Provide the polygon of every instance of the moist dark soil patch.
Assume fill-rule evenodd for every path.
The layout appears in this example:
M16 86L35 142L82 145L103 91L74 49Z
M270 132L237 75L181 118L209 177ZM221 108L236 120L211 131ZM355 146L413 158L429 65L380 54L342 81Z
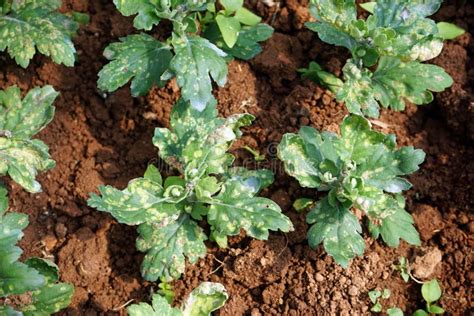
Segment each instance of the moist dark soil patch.
M400 145L413 145L426 151L427 157L422 169L409 179L415 187L407 193L407 208L414 216L424 244L419 250L403 243L398 250L367 238L365 255L354 260L348 269L341 268L320 249L312 250L307 246L305 215L296 213L291 206L293 199L305 196L316 196L314 191L301 189L295 181L284 174L275 154L277 144L284 133L297 131L303 124L335 132L346 111L330 92L310 82L302 81L296 70L314 60L338 75L348 55L345 51L322 43L302 25L309 17L306 0L285 0L280 6L268 7L262 1L251 0L245 2L277 30L274 36L265 44L263 53L249 63L238 61L230 63L228 85L215 91L221 115L247 111L256 116L255 124L245 130L244 137L232 148L239 164L253 164L252 157L241 146L246 145L259 150L268 158L254 167L268 167L276 172L276 182L262 194L274 199L294 222L296 230L290 234L272 233L268 242L252 240L243 235L232 238L228 249L223 250L210 243L207 257L187 269L184 277L174 283L178 302L202 281L209 280L224 283L231 297L218 315L300 315L333 314L350 315L367 314L370 307L367 292L375 288L392 290L391 298L383 302L384 307L398 306L408 312L422 305L419 285L413 282L405 284L391 266L401 254L411 259L423 254L441 253L441 263L435 266L422 265L421 270L439 279L444 290L441 304L451 315L470 314L474 309L472 259L474 224L472 186L474 175L472 139L474 134L473 71L474 41L471 36L474 25L474 6L468 1L461 7L455 1L446 3L435 18L453 22L468 30L467 34L447 44L442 54L433 62L446 68L456 81L453 87L438 95L434 104L420 107L409 106L404 113L384 112L376 126L385 132L396 133ZM62 10L74 10L91 14L91 24L82 28L75 39L79 60L75 68L59 67L45 57L37 56L27 70L23 70L2 53L1 59L0 88L17 84L24 92L35 86L50 84L60 91L55 119L38 137L49 145L58 167L39 176L44 192L32 196L10 182L13 209L30 215L30 224L21 243L25 257L33 255L51 258L60 265L62 281L74 283L76 290L72 305L62 315L124 315L126 303L148 300L150 292L156 285L144 281L138 272L143 255L135 250L136 229L119 224L109 216L86 207L86 199L101 183L124 187L130 179L141 176L149 162L158 162L157 153L151 142L154 128L168 125L170 111L180 92L174 81L161 89L154 88L145 98L132 98L127 87L107 96L96 88L97 74L106 61L101 55L106 46L120 37L134 32L131 19L122 17L109 0L66 0Z

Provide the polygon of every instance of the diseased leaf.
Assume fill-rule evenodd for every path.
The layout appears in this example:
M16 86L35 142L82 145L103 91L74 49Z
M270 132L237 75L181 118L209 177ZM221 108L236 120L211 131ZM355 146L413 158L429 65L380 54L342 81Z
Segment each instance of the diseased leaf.
M131 91L133 96L145 95L154 84L161 86L166 82L160 79L163 74L169 68L172 57L171 48L152 37L142 33L143 34L130 35L120 39L120 42L109 45L104 52L104 56L111 62L105 66L99 73L98 85L99 89L111 92L116 90L131 80Z
M154 25L159 25L160 19L156 13L156 1L150 0L114 0L114 3L119 11L125 16L129 16L137 14L134 20L134 27L138 29L151 30Z
M182 308L183 312L183 316L209 316L212 312L217 310L223 306L228 299L228 295L225 288L222 284L218 283L206 282L202 282L197 288L192 291L190 295L184 303L184 305Z
M257 239L268 239L268 230L279 230L286 232L293 230L293 226L287 217L282 214L279 206L271 200L261 197L255 197L257 191L251 181L251 179L244 181L241 179L229 179L224 184L222 189L218 195L211 201L208 216L208 222L211 226L212 234L222 248L227 245L221 241L227 236L239 235L241 229L245 230L248 235Z
M209 174L218 173L224 173L233 160L232 156L226 153L228 149L234 140L241 135L239 128L251 124L253 116L246 114L241 114L233 115L225 119L216 117L217 113L215 108L215 104L210 104L206 109L201 112L189 106L182 99L174 106L171 121L171 130L164 128L156 128L153 142L159 149L160 157L172 166L184 173L185 170L189 170L199 175L199 170L204 168Z
M55 63L74 66L76 51L70 37L75 34L80 25L72 19L56 11L61 5L61 1L45 1L33 0L31 1L14 1L9 12L4 12L0 17L0 51L7 49L10 56L15 59L16 63L25 68L28 66L30 61L35 55L36 49L41 53L52 58Z
M329 191L328 195L316 204L307 217L308 223L313 224L308 233L309 244L314 247L323 242L326 250L340 264L346 266L351 258L363 252L364 246L358 221L349 211L351 207L364 211L370 220L369 228L375 239L380 235L389 246L397 247L401 238L414 245L420 244L419 235L413 225L413 219L404 209L404 201L400 193L410 188L411 184L401 177L417 171L426 154L409 146L397 149L395 135L386 135L372 130L368 120L359 115L350 115L345 118L340 126L341 136L339 137L331 133L320 133L312 127L303 126L298 134L288 134L284 135L278 149L278 155L284 163L286 172L297 179L301 186L315 188L321 191Z
M99 187L101 197L93 193L88 201L89 206L112 214L119 222L131 225L135 225L144 223L148 221L154 221L159 222L169 217L179 213L175 205L170 203L172 199L164 195L164 188L158 183L145 178L138 178L130 182L127 188L121 191L110 186L103 186Z
M172 308L166 299L155 293L152 297L152 305L144 303L134 304L127 308L127 310L130 316L209 316L214 311L222 307L228 298L228 295L224 287L220 283L204 282L192 291L190 295L184 303L181 309Z
M181 87L181 93L183 98L191 103L191 106L200 111L201 111L214 99L212 95L212 84L211 77L221 88L226 83L228 71L225 58L227 54L206 39L191 35L174 45L175 55L171 61L170 65L170 69L176 76L178 85Z
M178 309L172 308L165 298L157 294L153 294L152 299L152 305L145 303L134 304L128 307L127 311L130 316L183 316L182 312Z
M335 205L331 205L328 199L324 198L323 200L319 201L313 209L308 213L307 220L308 224L313 224L308 231L308 240L310 247L314 248L323 243L326 252L333 257L335 261L344 267L348 266L350 260L357 255L362 255L366 244L360 234L362 230L357 218L351 213L348 208L339 203Z
M50 157L47 146L42 141L29 139L35 134L42 130L52 119L54 114L54 108L52 104L58 95L50 85L43 88L35 88L29 92L23 100L21 100L20 91L16 86L14 86L0 92L0 174L7 174L16 182L28 191L33 193L41 191L41 186L35 179L38 172L48 170L54 167L55 163Z
M26 316L48 316L57 312L69 306L73 295L74 289L72 285L64 283L58 283L56 284L48 284L33 292L31 294L32 303L22 308L23 314Z
M207 238L202 229L187 215L182 215L176 219L169 218L159 223L146 223L142 224L138 227L139 237L137 240L137 249L146 253L142 266L142 274L145 279L149 281L155 281L159 278L167 282L179 278L184 271L185 267L185 257L192 264L196 263L198 259L204 257L207 251L204 242Z

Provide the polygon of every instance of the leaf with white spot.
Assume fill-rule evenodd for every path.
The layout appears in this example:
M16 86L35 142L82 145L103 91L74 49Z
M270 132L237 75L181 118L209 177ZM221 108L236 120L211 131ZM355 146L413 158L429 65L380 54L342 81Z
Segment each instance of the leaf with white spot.
M268 239L269 229L274 231L279 230L286 232L293 230L293 226L290 220L282 213L280 208L276 203L269 199L261 197L255 197L257 192L255 186L241 179L232 178L225 182L220 192L213 200L209 202L210 206L207 219L211 227L212 235L222 248L226 246L225 240L227 236L239 235L241 229L245 230L248 235L257 239Z
M167 45L162 43L151 36L143 34L130 35L120 39L120 42L109 45L104 52L104 56L111 62L105 66L99 73L98 85L99 89L111 92L116 90L131 80L131 88L132 96L136 96L145 95L154 84L161 86L167 81L161 80L161 76L169 68L172 57L171 48Z
M204 110L207 105L214 99L212 95L212 82L211 77L221 88L226 83L228 70L225 58L227 54L206 39L194 35L190 35L174 44L174 49L175 55L171 61L170 65L170 69L176 76L178 85L181 87L181 93L183 98L191 103L191 106L200 111Z
M329 192L307 216L308 223L314 224L308 233L309 244L314 247L323 241L326 251L339 263L346 266L351 258L364 252L363 241L359 234L361 230L357 219L349 211L351 207L364 211L370 220L370 230L375 239L380 235L389 246L398 246L399 240L403 239L412 244L419 244L419 238L410 215L405 210L400 193L410 188L411 184L402 177L416 171L425 158L424 152L409 146L397 149L396 141L394 135L388 135L372 130L368 120L358 115L350 115L345 118L340 126L341 136L337 136L331 133L321 133L310 127L303 127L298 134L285 134L279 147L279 156L283 161L287 172L298 180L302 186L314 188Z
M74 288L71 284L63 283L58 283L56 284L48 284L31 293L31 297L32 303L22 307L23 314L26 316L48 316L57 312L69 306L74 292Z
M52 58L54 62L68 66L74 66L76 51L72 42L71 38L77 31L79 24L69 17L58 12L57 11L61 5L61 1L48 1L30 0L28 1L14 1L7 12L3 12L0 16L0 51L7 49L10 56L15 59L16 63L25 69L35 54L36 49L41 53Z
M28 191L33 193L41 191L41 185L34 179L39 171L45 171L55 167L55 162L50 158L47 145L39 140L30 138L35 134L42 130L52 119L54 115L54 108L52 104L58 95L50 85L43 88L35 88L29 92L23 100L21 100L20 90L14 86L0 92L0 174L4 175L7 174L16 182Z
M327 197L317 203L315 207L308 213L307 218L308 224L313 224L308 231L308 239L309 245L313 248L317 247L322 242L325 249L328 254L332 256L337 263L344 267L348 266L350 260L357 255L362 255L366 244L360 234L362 230L357 218L350 212L349 208L341 203L336 203L336 205L331 205Z
M169 164L182 172L190 168L198 170L205 169L208 174L215 173L224 173L233 160L233 156L226 153L233 141L241 135L240 128L251 124L253 116L246 114L241 114L233 115L227 118L218 118L214 103L210 104L202 112L191 107L181 99L174 107L171 116L171 129L161 128L156 128L153 142L159 149L160 157Z
M130 181L127 188L121 191L111 186L101 186L99 189L101 196L92 193L88 201L88 205L101 211L107 212L114 216L119 222L131 225L141 224L148 221L154 221L159 222L169 217L179 213L179 211L171 201L169 197L164 196L164 190L160 183L144 178L140 178Z
M405 102L408 101L418 105L430 103L433 99L433 92L440 92L453 84L452 78L439 66L425 64L415 61L405 63L396 58L383 56L380 59L377 69L373 73L366 68L360 68L350 59L344 68L344 83L341 89L337 93L338 100L345 102L348 109L351 113L375 117L379 117L379 104L385 108L390 108L396 111L401 111L405 109Z
M141 269L143 277L149 281L163 280L167 282L179 278L184 271L185 267L185 257L192 264L196 263L198 259L204 257L207 251L204 242L207 238L202 229L187 215L183 214L177 220L165 220L159 223L147 223L141 224L138 228L139 237L137 240L137 249L146 253Z
M152 305L144 303L134 304L127 308L127 310L130 316L209 316L214 311L222 307L228 298L228 295L223 285L211 282L203 282L195 289L191 293L187 299L185 300L181 309L172 308L165 298L157 294L152 295Z

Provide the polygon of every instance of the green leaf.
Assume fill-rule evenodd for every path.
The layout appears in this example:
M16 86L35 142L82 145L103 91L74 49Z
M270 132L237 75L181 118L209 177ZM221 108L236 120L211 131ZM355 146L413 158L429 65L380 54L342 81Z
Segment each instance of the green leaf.
M269 199L261 197L255 197L256 193L255 187L251 181L233 178L226 181L223 186L219 194L210 202L210 206L208 214L208 222L211 226L212 235L218 242L221 247L226 247L225 243L221 242L227 236L239 235L241 229L245 230L248 235L257 239L268 239L269 229L274 231L279 230L286 232L293 230L293 226L290 220L282 213L280 208L276 203Z
M239 178L245 181L249 180L251 178L255 179L256 181L254 188L258 192L270 186L274 181L274 176L272 171L267 169L250 170L243 167L233 167L228 169L227 173L229 178Z
M259 24L260 23L262 19L257 15L250 11L244 7L240 7L236 12L234 17L241 23L245 25L251 26L255 26Z
M200 111L204 110L207 104L213 100L212 91L212 84L211 77L221 88L226 83L228 69L224 58L228 55L206 39L196 36L191 35L181 42L174 44L175 55L171 61L170 65L170 69L176 76L178 85L182 88L181 93L183 98L191 103L191 106Z
M228 298L228 295L224 287L220 283L204 282L194 289L184 303L181 310L172 308L166 299L156 294L152 298L152 306L146 303L134 304L127 308L127 310L130 316L209 316L214 311L222 307Z
M437 301L441 298L442 292L441 288L438 283L436 279L435 279L423 284L421 291L423 297L428 304L430 304Z
M368 12L372 14L374 13L375 7L377 3L376 1L371 1L373 2L360 3L359 6Z
M308 69L303 69L297 70L302 73L302 78L307 78L313 81L322 85L330 90L336 94L343 85L343 81L338 78L334 75L323 70L320 65L315 62L310 62Z
M369 310L373 312L379 313L381 312L383 308L380 302L376 301L374 304L374 306Z
M380 298L382 294L381 291L377 290L371 290L373 291L369 291L368 294L369 298L373 304L377 303L378 299L379 298Z
M387 315L390 316L402 316L404 315L403 312L400 308L396 307L392 307L392 308L387 309Z
M181 311L177 309L171 307L171 305L167 302L165 298L155 293L152 297L152 305L145 303L134 304L128 307L127 311L130 316L181 316L183 315Z
M312 199L305 198L301 198L294 201L296 202L293 203L293 207L296 211L300 212L304 210L314 204L314 200Z
M159 222L179 212L174 204L170 204L171 198L164 196L164 190L161 184L146 178L139 178L129 182L127 188L121 191L111 186L100 186L99 189L101 196L92 193L88 201L88 205L101 211L107 212L113 215L119 222L131 225L141 224L148 221L154 221Z
M143 34L130 35L120 39L120 42L111 44L104 50L104 56L111 62L104 66L97 76L99 76L98 85L99 89L111 92L116 90L132 79L131 90L133 96L145 95L155 83L160 87L166 82L160 79L164 72L169 68L172 57L170 47L162 43L151 36Z
M0 91L0 104L2 107L0 114L0 174L8 174L16 182L28 191L33 193L41 191L41 186L35 179L38 172L48 170L54 167L55 163L50 157L47 146L42 141L29 139L30 137L42 130L52 119L54 114L54 108L52 105L58 94L49 86L42 88L35 88L29 92L22 101L20 95L20 90L14 86L4 91Z
M234 17L227 17L219 14L216 18L216 22L221 32L223 38L227 46L231 48L234 46L237 41L241 27L240 22Z
M226 12L232 13L236 11L243 6L243 0L219 0L219 1L226 10Z
M14 310L12 307L8 306L1 305L0 308L0 315L11 316L23 316L21 312Z
M73 295L74 289L72 285L64 283L60 283L56 284L48 284L35 291L31 295L32 303L22 308L25 316L48 316L57 312L69 306Z
M179 170L183 173L187 170L191 173L198 174L204 169L207 174L223 174L233 161L233 156L226 153L233 141L242 135L239 128L250 125L254 117L248 114L238 114L230 116L224 119L217 117L217 112L214 104L208 106L204 111L200 111L189 106L181 99L174 107L171 116L171 130L164 128L156 128L153 142L159 149L160 157L165 160L168 164Z
M184 271L185 267L185 257L192 264L196 263L198 259L204 257L207 251L204 242L207 238L201 228L187 215L182 215L176 219L167 219L160 223L153 222L141 224L138 228L139 236L137 240L137 249L146 253L142 266L142 274L145 279L149 281L155 281L160 278L167 282L179 278Z
M356 217L351 213L347 207L339 203L334 206L330 204L328 198L324 198L316 204L316 206L308 213L307 220L307 224L313 224L308 231L308 240L310 247L315 248L322 242L327 253L334 258L337 263L344 267L348 266L350 260L357 255L362 255L365 247L364 239L360 235L362 229Z
M28 66L37 49L40 53L51 57L54 62L68 66L74 66L76 52L70 36L75 34L79 26L77 22L63 14L58 13L57 10L61 5L61 1L28 1L14 2L9 13L5 15L0 16L0 51L7 49L10 56L15 59L16 63L25 68Z
M162 177L158 169L153 165L149 165L147 168L146 172L145 170L144 178L152 181L160 185L164 184L163 183Z
M444 40L452 40L464 34L465 30L454 24L446 22L439 22L437 23L438 31L438 36L439 36Z
M129 16L133 15L138 14L134 20L134 27L138 29L150 30L154 25L158 25L161 19L156 15L155 10L156 5L154 3L157 1L149 0L113 0L114 3L119 11L125 16Z
M435 314L441 314L445 313L445 310L439 306L435 305L429 305L427 308L430 313Z
M421 309L419 309L415 311L412 316L429 316L428 312L425 311Z

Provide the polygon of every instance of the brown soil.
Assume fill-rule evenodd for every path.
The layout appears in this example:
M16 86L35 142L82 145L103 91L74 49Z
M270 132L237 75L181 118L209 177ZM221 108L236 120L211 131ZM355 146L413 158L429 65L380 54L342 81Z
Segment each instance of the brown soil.
M322 249L312 250L307 246L305 215L296 213L290 205L295 198L315 195L314 191L301 189L296 182L284 174L275 154L275 146L286 132L294 132L303 124L334 131L346 112L342 104L336 103L331 93L312 83L301 80L295 70L314 59L338 75L347 56L344 50L325 45L302 25L308 19L307 0L281 0L281 6L270 8L258 0L250 0L246 3L274 26L277 33L266 43L263 53L249 63L238 61L231 62L228 85L215 91L222 115L247 111L257 116L255 123L234 146L238 164L248 164L252 157L240 147L244 144L260 150L268 159L258 166L272 168L276 173L276 183L263 194L277 201L294 222L296 230L290 234L272 233L268 242L258 241L242 236L232 238L228 249L219 249L209 242L209 254L195 265L188 267L184 277L174 283L178 302L203 280L222 282L230 293L230 299L218 315L301 315L334 314L348 315L367 314L370 307L367 292L375 288L390 288L392 296L383 302L384 307L397 306L409 312L422 305L419 285L413 282L406 284L391 267L401 254L416 262L423 262L423 256L441 254L441 264L429 268L430 278L437 277L444 290L441 305L451 314L469 314L474 312L472 258L474 225L472 186L474 177L473 154L473 70L474 42L471 37L474 24L474 5L466 4L462 7L446 4L436 18L455 22L470 31L458 40L448 43L442 55L433 62L446 68L456 81L452 88L438 95L434 104L420 107L409 106L404 113L382 112L383 131L397 134L400 145L411 144L426 151L428 157L421 170L409 178L415 187L407 194L407 209L414 214L424 247L417 249L404 244L398 249L390 249L382 243L367 238L365 255L354 260L348 269L340 268ZM32 196L11 182L11 203L15 210L29 214L31 223L21 244L26 256L36 255L52 258L60 265L62 280L74 283L76 290L72 306L61 315L124 315L124 306L131 301L149 300L149 291L157 285L144 282L138 273L142 255L134 248L135 228L117 224L110 216L86 207L86 199L101 183L124 187L129 180L142 174L147 164L158 157L151 141L154 127L168 125L169 113L179 93L174 81L161 89L154 88L145 98L132 98L127 87L107 96L100 93L96 86L97 74L106 61L101 56L104 48L119 37L133 32L131 19L121 17L110 0L66 0L63 8L91 14L91 24L82 28L75 40L79 58L76 68L59 67L45 57L37 56L27 70L22 70L3 54L0 60L0 89L16 84L24 91L35 86L50 84L61 92L54 121L38 136L50 146L50 151L57 164L55 169L39 176L44 192Z

